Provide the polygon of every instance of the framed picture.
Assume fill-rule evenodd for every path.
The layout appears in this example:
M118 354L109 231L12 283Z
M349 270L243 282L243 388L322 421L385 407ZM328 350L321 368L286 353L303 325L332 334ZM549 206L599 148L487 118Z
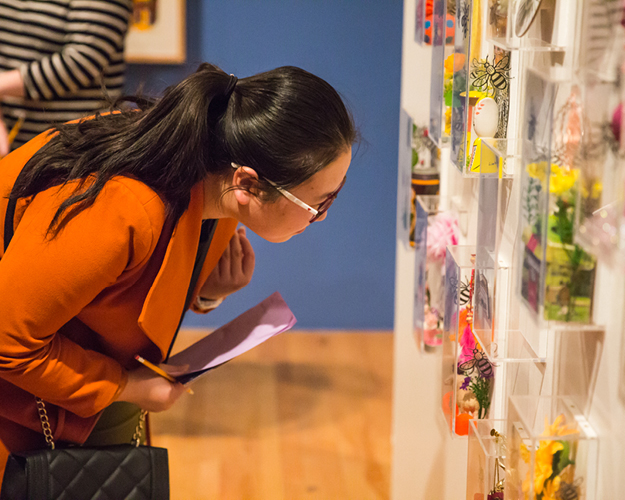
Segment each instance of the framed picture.
M126 40L125 54L126 62L131 63L176 64L185 62L186 54L185 0L134 0L133 16Z

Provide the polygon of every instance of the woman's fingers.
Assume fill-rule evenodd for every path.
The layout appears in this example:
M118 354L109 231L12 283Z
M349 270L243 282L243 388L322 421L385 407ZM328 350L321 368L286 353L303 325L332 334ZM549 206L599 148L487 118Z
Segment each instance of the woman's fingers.
M216 267L206 280L200 292L200 296L212 299L222 298L240 289L248 284L251 280L255 265L255 256L254 251L250 242L247 238L245 228L241 227L234 234L221 257Z
M230 268L231 276L236 279L240 276L241 272L241 264L243 256L243 252L240 239L241 235L240 231L236 231L231 240L229 245L230 255Z
M250 242L244 234L243 234L240 239L242 251L243 251L242 268L243 275L247 278L248 284L251 279L255 266L255 254L252 246Z
M231 253L230 248L230 243L226 248L222 254L218 263L219 270L219 274L224 277L230 275L231 269L230 257Z

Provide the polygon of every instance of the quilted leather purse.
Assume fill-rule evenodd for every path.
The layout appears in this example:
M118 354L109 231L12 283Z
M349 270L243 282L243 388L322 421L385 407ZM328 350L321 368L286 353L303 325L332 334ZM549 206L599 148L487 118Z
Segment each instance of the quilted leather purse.
M141 412L141 419L133 436L134 444L127 444L99 447L82 447L56 448L52 435L43 401L37 397L39 414L45 438L50 448L42 450L11 454L6 467L0 496L0 500L118 500L122 499L141 500L169 500L169 490L168 453L166 449L139 445L141 430L145 417L145 411Z

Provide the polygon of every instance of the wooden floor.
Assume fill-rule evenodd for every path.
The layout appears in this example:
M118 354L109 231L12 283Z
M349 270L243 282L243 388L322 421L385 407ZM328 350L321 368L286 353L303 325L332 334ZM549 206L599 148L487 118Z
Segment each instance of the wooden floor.
M288 332L273 339L208 374L193 384L195 395L185 395L169 412L151 415L153 444L169 449L172 500L240 500L321 499L360 500L389 498L392 355L392 334L385 332L338 332L326 333ZM207 332L186 331L186 340L190 343Z

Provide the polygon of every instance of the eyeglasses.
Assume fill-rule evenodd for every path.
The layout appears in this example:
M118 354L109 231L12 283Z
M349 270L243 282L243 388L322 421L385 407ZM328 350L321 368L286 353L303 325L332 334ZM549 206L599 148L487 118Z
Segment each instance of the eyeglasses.
M309 222L310 223L314 222L320 218L327 211L334 201L343 187L346 181L346 177L344 177L338 188L327 196L319 205L317 209L314 208L304 202L289 192L268 179L264 179L281 194L290 201L311 213L312 217ZM240 168L240 165L233 162L231 165L234 169Z

